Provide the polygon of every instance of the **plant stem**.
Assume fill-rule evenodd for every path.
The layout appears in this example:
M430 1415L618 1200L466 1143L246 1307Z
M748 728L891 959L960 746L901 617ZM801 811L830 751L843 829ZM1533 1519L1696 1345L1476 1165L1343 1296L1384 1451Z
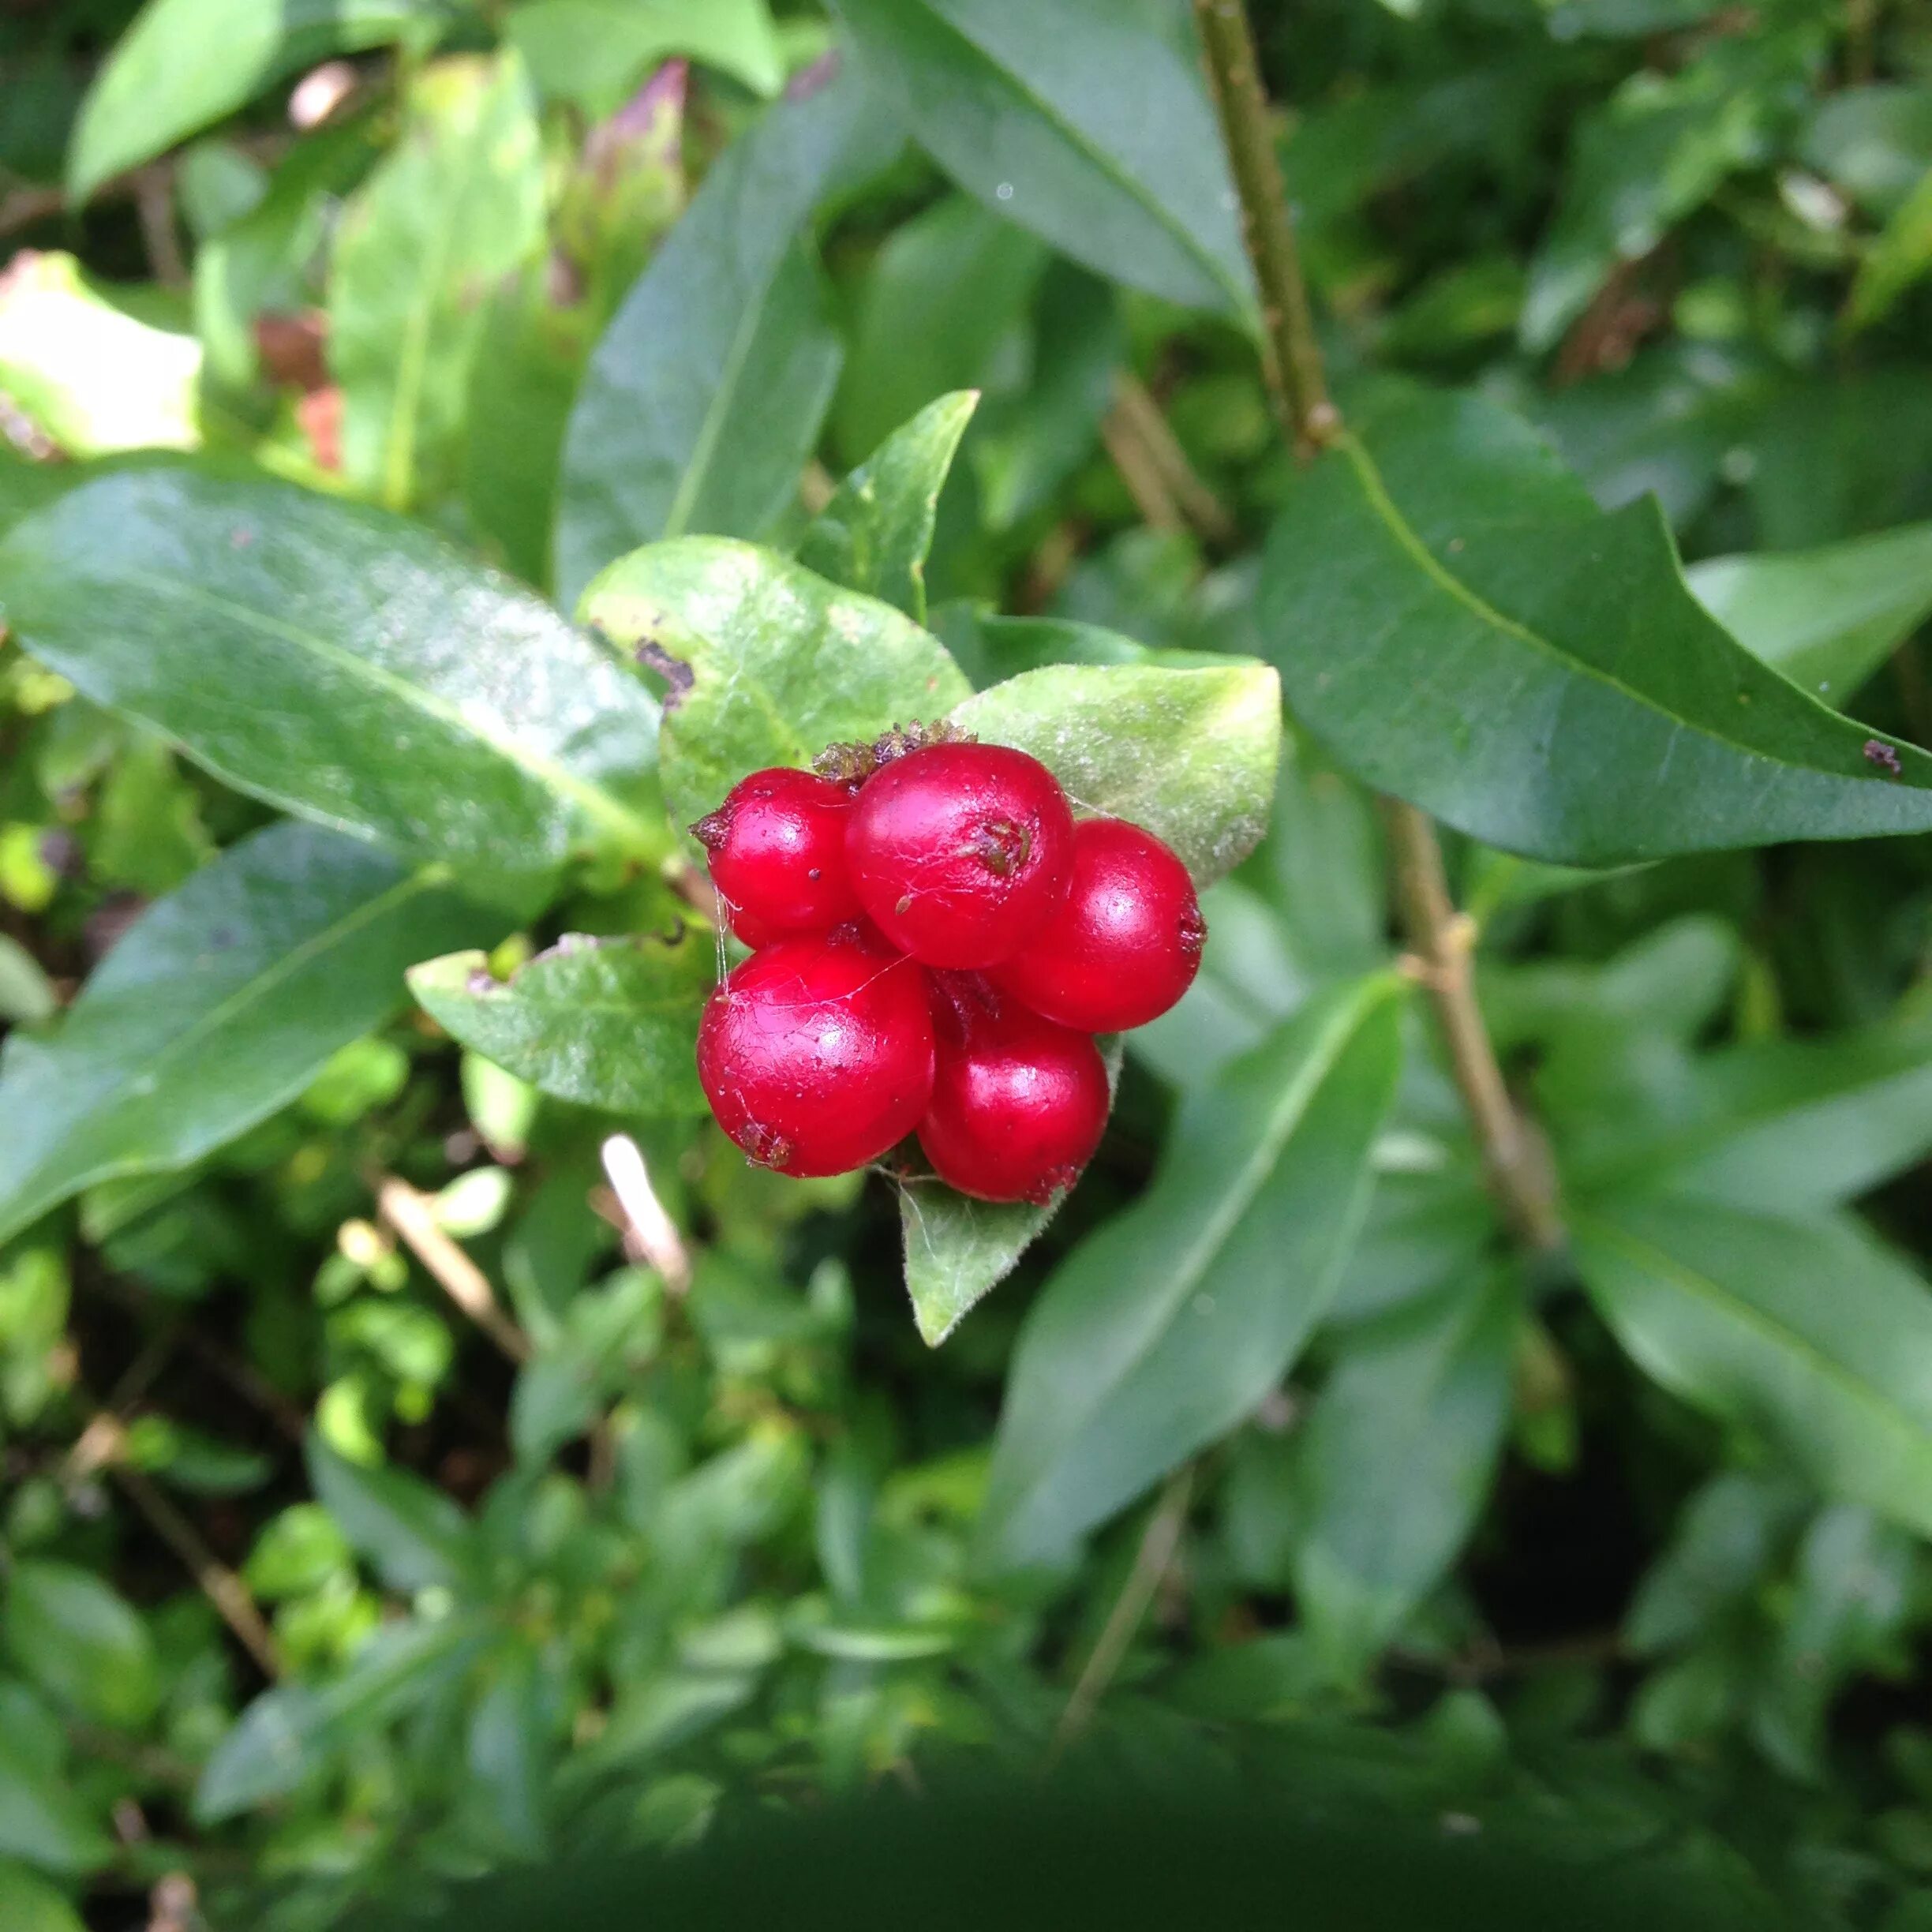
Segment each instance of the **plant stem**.
M1470 964L1474 927L1455 908L1433 822L1417 808L1397 799L1381 799L1394 861L1397 899L1407 938L1433 1006L1455 1078L1481 1156L1487 1186L1513 1233L1531 1249L1548 1250L1560 1244L1563 1232L1551 1178L1511 1098L1476 1001ZM1193 0L1206 66L1239 200L1244 236L1261 298L1267 375L1276 406L1297 454L1305 460L1342 435L1342 417L1331 400L1297 249L1256 52L1242 0Z

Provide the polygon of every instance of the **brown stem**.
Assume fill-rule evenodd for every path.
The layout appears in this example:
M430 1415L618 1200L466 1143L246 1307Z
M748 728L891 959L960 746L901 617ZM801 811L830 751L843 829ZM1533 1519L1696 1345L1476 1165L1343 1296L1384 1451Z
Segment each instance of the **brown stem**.
M1195 10L1209 80L1236 188L1244 236L1260 295L1271 389L1294 444L1305 458L1335 439L1341 419L1329 397L1323 361L1297 250L1267 102L1243 0L1195 0Z
M1114 399L1102 430L1118 466L1121 462L1114 440L1123 439L1136 451L1159 481L1164 496L1175 514L1208 542L1226 545L1237 534L1233 518L1194 467L1151 391L1136 376L1122 370L1114 380Z
M510 1361L520 1365L529 1362L534 1352L528 1337L501 1308L490 1282L471 1257L438 1224L430 1199L394 1174L372 1171L367 1177L381 1216L462 1312L470 1318Z
M1390 836L1402 920L1432 1002L1492 1196L1515 1234L1533 1250L1554 1248L1563 1237L1552 1179L1511 1099L1476 1001L1470 965L1474 927L1455 908L1448 891L1435 825L1417 808L1392 798L1381 800ZM1330 399L1296 246L1256 50L1242 0L1193 0L1205 60L1241 210L1243 230L1264 308L1267 379L1297 452L1305 459L1343 434L1341 417Z

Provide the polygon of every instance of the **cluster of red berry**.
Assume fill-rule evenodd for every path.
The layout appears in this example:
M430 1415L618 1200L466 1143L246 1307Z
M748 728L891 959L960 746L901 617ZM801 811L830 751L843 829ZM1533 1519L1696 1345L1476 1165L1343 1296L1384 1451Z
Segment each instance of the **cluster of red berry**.
M1023 751L913 728L867 747L834 747L814 772L773 768L742 780L717 811L694 826L734 932L754 951L711 994L698 1035L699 1076L724 1131L753 1160L792 1176L839 1174L874 1161L914 1130L936 1174L960 1191L989 1200L1046 1202L1073 1182L1099 1141L1110 1099L1106 1071L1091 1035L1143 1024L1173 1006L1194 978L1206 930L1186 869L1169 847L1142 828L1116 818L1075 818L1053 773Z

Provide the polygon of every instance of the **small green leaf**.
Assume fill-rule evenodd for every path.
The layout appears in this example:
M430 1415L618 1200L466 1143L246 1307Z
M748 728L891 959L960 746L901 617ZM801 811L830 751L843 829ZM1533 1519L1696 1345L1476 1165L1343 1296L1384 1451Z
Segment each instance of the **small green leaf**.
M710 935L682 929L670 937L644 935L600 940L571 934L520 968L507 983L492 978L481 953L459 953L417 966L408 975L411 989L426 1010L462 1043L548 1094L618 1114L658 1115L699 1112L705 1105L695 1067L696 1026L703 1004L717 975Z
M89 1872L110 1861L116 1849L90 1810L62 1774L57 1728L54 1751L43 1762L23 1728L16 1731L9 1713L9 1723L0 1729L0 1858L18 1859L44 1870L66 1873ZM0 1915L0 1923L13 1932L13 1920ZM0 1885L0 1914L3 1914L6 1893ZM37 1713L44 1717L47 1707L36 1705Z
M1890 653L1932 613L1932 524L1919 524L1798 553L1743 555L1711 559L1690 567L1685 578L1694 595L1747 650L1807 691L1833 702L1849 698Z
M473 1579L477 1546L474 1530L469 1519L449 1497L405 1470L392 1466L366 1467L346 1459L313 1430L305 1440L305 1453L309 1477L319 1501L351 1544L373 1563L386 1583L397 1590L412 1592L433 1586L461 1590Z
M759 536L792 499L830 400L842 354L816 268L802 242L811 212L826 194L871 171L889 156L880 118L855 76L844 73L805 100L780 103L717 162L683 216L635 283L591 356L565 437L554 554L560 601L571 605L598 571L640 544L695 532Z
M544 185L535 103L520 63L465 56L440 61L419 74L410 91L399 144L345 206L335 231L328 295L329 361L343 395L343 466L350 478L399 511L455 482L471 368L483 339L487 311L479 294L518 268L543 238Z
M542 1855L549 1839L546 1812L551 1755L549 1676L528 1642L514 1641L499 1648L491 1661L491 1678L470 1714L466 1745L466 1802L474 1807L492 1844L511 1858L526 1859Z
M1280 684L1270 668L1237 658L1194 669L1147 665L1054 666L1024 673L971 698L953 710L953 720L983 739L1028 751L1054 772L1077 808L1127 818L1155 833L1175 849L1200 886L1222 877L1257 845L1268 825L1282 741Z
M1050 1558L1245 1417L1286 1372L1331 1298L1367 1201L1371 1148L1393 1096L1400 1062L1400 981L1380 975L1320 996L1207 1089L1184 1096L1153 1183L1136 1204L1088 1237L1065 1259L1032 1305L1017 1342L980 1529L986 1556L1003 1567Z
M1932 271L1932 172L1929 172L1889 218L1861 261L1845 313L1845 326L1852 331L1869 328L1889 313L1908 290Z
M1467 1536L1488 1492L1508 1412L1521 1290L1509 1276L1482 1273L1368 1327L1352 1331L1294 1447L1297 1507L1290 1525L1291 1563L1297 1607L1313 1642L1339 1681L1354 1683L1442 1578Z
M1145 0L1059 0L1050 8L1016 6L1009 0L837 0L836 9L915 137L956 181L1001 216L1031 230L1098 272L1182 304L1234 313L1253 306L1221 141L1193 51L1176 35L1174 13Z
M2 1621L6 1648L29 1678L71 1712L121 1728L138 1727L151 1717L162 1694L159 1670L148 1630L137 1613L105 1583L88 1571L64 1563L36 1559L15 1563L6 1581Z
M1058 1211L1059 1200L1044 1208L1026 1203L990 1203L964 1196L933 1177L916 1175L902 1179L899 1189L905 1280L919 1335L930 1346L938 1347L979 1301L1010 1273L1021 1256ZM1119 1035L1100 1043L1111 1091L1117 1086L1125 1050Z
M0 1860L0 1922L11 1932L87 1932L84 1923L64 1893L19 1865Z
M194 337L159 327L128 311L84 278L73 256L57 253L28 253L17 256L0 279L0 384L14 406L66 456L84 458L144 448L193 449L201 441L197 389L203 353Z
M938 500L961 438L979 399L976 391L965 391L941 397L893 433L844 481L799 541L799 562L830 582L892 604L921 624L926 621L925 563L932 539Z
M1264 564L1257 616L1295 714L1354 773L1489 844L1557 863L1595 866L1788 840L1855 837L1932 827L1932 757L1837 714L1746 653L1688 594L1655 504L1646 500L1605 516L1529 428L1488 402L1391 386L1356 405L1348 437L1293 480Z
M642 684L526 591L477 565L419 526L386 514L259 478L214 476L172 463L96 477L17 526L0 545L0 611L23 645L100 704L150 723L223 780L277 805L417 853L502 872L537 872L599 839L643 856L665 851L668 833L648 806L658 711Z
M444 0L150 0L102 67L80 110L68 159L68 190L76 201L84 200L111 176L152 158L247 103L282 78L336 54L356 52L399 41L427 46L451 17Z
M405 969L426 951L486 932L494 922L422 876L412 877L370 848L318 829L283 823L247 839L144 914L89 981L58 1030L43 1039L15 1034L0 1055L0 1242L78 1189L107 1178L178 1169L212 1151L300 1094L337 1048L370 1031L403 1002Z
M966 680L938 641L888 605L838 588L777 555L730 540L692 537L651 545L612 565L585 593L582 621L620 645L638 648L672 680L664 716L661 758L665 798L676 822L686 825L717 807L738 778L770 766L804 766L833 742L873 739L893 724L945 716L969 694Z
M1629 1196L1572 1220L1574 1252L1585 1283L1604 1319L1642 1368L1688 1402L1767 1440L1825 1493L1864 1505L1921 1534L1932 1533L1932 1391L1921 1370L1932 1354L1932 1299L1920 1278L1848 1221L1789 1219L1684 1197Z
M671 57L687 57L733 77L762 97L777 95L784 78L783 51L766 0L531 0L510 8L504 25L507 38L522 53L540 90L547 99L570 101L594 117L613 111L648 68Z
M341 1676L320 1687L287 1683L258 1697L221 1739L204 1768L194 1797L195 1815L204 1823L216 1823L291 1792L334 1765L343 1750L375 1729L425 1704L474 1662L489 1640L474 1623L459 1616L432 1623L410 1621L384 1626L371 1636Z

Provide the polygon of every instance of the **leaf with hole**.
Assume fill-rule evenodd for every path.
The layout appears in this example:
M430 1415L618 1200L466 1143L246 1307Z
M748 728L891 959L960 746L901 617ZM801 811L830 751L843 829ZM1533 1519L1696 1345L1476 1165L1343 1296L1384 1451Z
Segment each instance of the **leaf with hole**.
M463 1044L548 1094L620 1114L692 1114L704 1108L695 1060L697 1020L718 974L710 934L683 928L668 938L649 934L606 938L571 934L500 981L492 977L481 952L462 952L416 966L409 975L410 987L426 1011Z

